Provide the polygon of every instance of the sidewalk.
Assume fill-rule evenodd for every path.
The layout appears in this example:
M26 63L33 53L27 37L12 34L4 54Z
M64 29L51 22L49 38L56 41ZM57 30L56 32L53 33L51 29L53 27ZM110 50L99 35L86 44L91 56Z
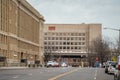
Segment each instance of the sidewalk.
M28 67L0 67L0 70L11 69L28 69Z
M41 67L0 67L0 70L4 70L17 69L34 69L43 68Z

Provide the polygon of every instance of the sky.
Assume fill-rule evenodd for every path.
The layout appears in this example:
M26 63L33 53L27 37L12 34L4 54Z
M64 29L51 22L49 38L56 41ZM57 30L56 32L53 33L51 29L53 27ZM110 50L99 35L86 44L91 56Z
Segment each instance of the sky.
M49 23L68 24L76 24L87 23L85 24L94 23L101 23L102 25L102 32L103 36L107 37L112 40L115 41L117 38L118 40L119 33L118 31L107 29L103 29L105 28L109 28L120 29L120 0L26 0L39 12L40 12L41 15L44 16L45 20L45 23Z

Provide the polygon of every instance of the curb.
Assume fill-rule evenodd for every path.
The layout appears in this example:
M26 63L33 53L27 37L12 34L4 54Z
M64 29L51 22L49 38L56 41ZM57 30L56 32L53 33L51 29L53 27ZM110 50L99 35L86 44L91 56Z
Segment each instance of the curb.
M12 70L19 69L17 70L22 69L38 69L43 67L0 67L0 70Z
M10 69L8 70L13 69L28 69L28 67L0 67L0 70L3 70Z

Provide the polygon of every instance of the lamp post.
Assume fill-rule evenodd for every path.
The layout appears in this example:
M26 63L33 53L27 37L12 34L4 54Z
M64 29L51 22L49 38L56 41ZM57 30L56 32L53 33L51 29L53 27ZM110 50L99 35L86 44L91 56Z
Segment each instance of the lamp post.
M120 29L108 28L103 28L105 29L109 29L114 30L119 32L119 36L118 47L119 55L120 53Z

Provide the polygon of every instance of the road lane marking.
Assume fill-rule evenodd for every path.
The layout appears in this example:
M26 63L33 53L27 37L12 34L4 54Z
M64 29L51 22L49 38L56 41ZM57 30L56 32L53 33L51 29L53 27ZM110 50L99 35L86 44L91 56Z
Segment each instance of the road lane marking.
M42 73L44 72L39 72Z
M94 80L96 80L96 77L94 77Z
M31 73L29 74L27 74L31 76L33 74Z
M96 80L97 74L97 68L95 71L95 75L94 80Z
M17 76L11 77L15 79L19 77L19 75L15 75Z
M56 76L49 79L47 80L56 80L56 79L61 77L72 73L77 71L79 71L77 70L81 68L78 68L71 71L67 72L66 72L62 74Z

